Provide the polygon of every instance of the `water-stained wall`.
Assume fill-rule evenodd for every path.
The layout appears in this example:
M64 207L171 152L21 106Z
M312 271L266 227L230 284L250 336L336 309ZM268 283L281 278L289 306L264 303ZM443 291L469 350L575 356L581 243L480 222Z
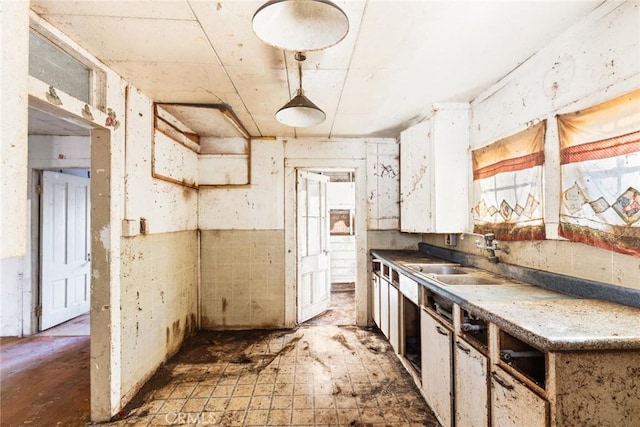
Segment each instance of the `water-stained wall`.
M608 2L574 26L472 102L471 148L475 149L517 132L540 120L547 119L547 132L545 144L544 186L544 203L547 240L528 242L509 242L510 254L498 253L504 262L632 288L640 289L640 284L637 279L640 263L637 258L581 244L558 239L557 231L560 194L559 163L559 148L556 115L594 105L640 88L640 39L638 35L638 14L640 5L636 2ZM475 237L459 240L457 249L470 253L483 254L474 244ZM425 236L424 241L443 246L443 235Z
M153 102L135 88L129 87L127 95L126 128L125 181L123 235L120 241L121 279L121 321L122 343L121 351L122 375L121 391L123 403L133 396L160 364L166 360L178 350L184 339L197 329L198 253L197 209L198 191L186 186L153 178L151 172L153 137Z
M2 69L0 85L0 126L2 137L0 144L0 226L1 233L0 244L0 290L2 294L0 305L0 336L17 335L22 334L22 295L25 284L24 280L25 268L23 257L27 252L27 205L26 201L27 189L27 82L25 77L28 71L28 6L19 2L12 2L1 5L0 13L0 52L2 56Z
M28 6L17 2L4 2L0 11L0 53L2 57L2 69L0 85L1 104L0 127L2 134L2 144L0 144L0 191L2 203L0 203L0 222L2 229L2 239L0 239L0 259L23 256L26 252L27 243L24 237L27 231L27 207L26 203L27 185L27 170L23 167L27 161L27 90L28 56L29 35L28 28Z
M196 319L198 248L197 230L149 234L121 239L122 284L121 301L122 348L121 352L122 374L122 383L121 388L124 401L128 400L149 377L161 363L165 361L177 351L185 338L197 329L197 317Z
M379 230L387 236L400 234L393 228L397 224L398 170L397 145L394 140L368 140L362 139L322 141L312 139L278 140L251 140L251 184L246 186L210 188L201 188L199 192L198 221L202 236L201 253L201 293L200 304L203 328L269 328L294 326L296 321L295 274L295 177L295 168L339 168L356 171L356 227L360 227L358 238L363 245L358 252L361 268L358 294L360 322L366 323L367 290L365 266L367 230ZM411 237L412 244L415 248L418 240Z

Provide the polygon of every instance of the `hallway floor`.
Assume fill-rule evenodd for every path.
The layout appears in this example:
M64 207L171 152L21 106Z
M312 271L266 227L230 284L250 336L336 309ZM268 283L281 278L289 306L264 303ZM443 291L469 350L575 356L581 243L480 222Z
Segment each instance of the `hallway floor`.
M202 331L191 337L181 351L158 371L121 413L121 419L106 425L119 426L200 425L237 426L433 426L439 425L406 371L384 338L377 331L350 326L320 325L302 326L294 330L264 331Z
M335 325L344 326L356 324L355 299L355 283L333 283L331 289L331 300L330 305L327 311L303 323L305 326L316 325Z
M85 315L31 337L21 338L0 338L0 425L7 427L27 425L36 426L63 426L68 427L85 426L90 419L89 338L89 316Z

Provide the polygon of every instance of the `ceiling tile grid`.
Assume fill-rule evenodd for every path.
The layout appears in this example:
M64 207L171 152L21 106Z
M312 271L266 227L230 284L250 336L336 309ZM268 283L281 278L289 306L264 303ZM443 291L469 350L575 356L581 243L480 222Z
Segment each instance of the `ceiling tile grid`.
M599 0L541 2L537 1L462 1L348 0L335 1L349 17L350 29L344 40L326 50L309 52L301 65L304 93L327 114L326 122L303 130L288 128L276 120L274 113L295 94L299 81L294 52L285 52L264 44L252 31L251 18L264 1L249 0L81 1L33 0L30 5L34 11L70 37L155 101L174 102L225 103L230 105L252 136L367 137L396 137L409 124L428 114L436 102L468 102L485 90L598 6Z

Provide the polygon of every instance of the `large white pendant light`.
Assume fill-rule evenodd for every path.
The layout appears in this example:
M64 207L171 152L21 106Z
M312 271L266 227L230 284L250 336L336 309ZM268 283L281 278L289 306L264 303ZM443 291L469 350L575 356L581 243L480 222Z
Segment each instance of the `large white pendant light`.
M298 65L299 85L296 96L276 112L275 116L279 122L291 127L302 128L317 125L323 122L326 117L325 113L305 96L302 87L302 81L301 62L305 60L306 56L302 52L297 52L295 56Z
M293 51L308 51L321 50L337 44L345 37L349 29L349 23L347 15L339 7L329 0L270 0L259 8L255 13L252 20L253 29L257 36L270 45L283 49Z

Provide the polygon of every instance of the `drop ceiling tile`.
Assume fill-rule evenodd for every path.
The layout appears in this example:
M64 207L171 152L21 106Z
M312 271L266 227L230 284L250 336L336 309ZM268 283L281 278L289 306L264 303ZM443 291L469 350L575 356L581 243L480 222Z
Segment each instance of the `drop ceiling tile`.
M114 17L131 17L180 20L195 20L187 2L183 0L165 1L134 0L124 1L99 1L93 0L71 1L50 0L46 1L38 0L31 0L30 4L32 9L40 14L94 16L98 15Z
M179 97L181 102L192 102L227 103L225 94L236 92L223 69L218 64L157 62L114 62L110 64L125 80L142 82L137 88L155 101L177 102Z
M260 130L262 136L267 137L285 137L290 138L295 137L295 132L294 128L289 127L282 124L276 120L272 114L268 114L264 115L254 115L253 118L257 125Z
M283 105L289 100L288 91L288 85L285 71L277 69L267 69L257 70L245 67L226 67L238 93L242 98L246 106L253 115L268 115L273 114Z
M600 4L600 0L542 2L446 1L394 1L336 0L349 16L350 30L346 38L336 46L318 52L307 52L307 59L303 64L303 85L308 96L328 114L327 123L300 132L305 135L325 136L329 125L333 136L385 135L429 113L434 102L467 101L489 87ZM30 5L55 26L99 58L111 65L128 81L155 100L178 102L224 102L231 106L252 134L295 136L294 130L279 124L272 115L291 98L298 85L297 66L292 54L270 47L257 38L251 28L251 16L266 0L227 0L211 1L189 0L162 1L138 0L112 2L82 1L34 1Z
M384 124L380 122L381 116L371 115L354 114L350 115L341 115L337 116L332 128L331 137L359 137L363 136L382 137L388 137L395 138L399 133L393 124L386 123Z
M312 137L317 136L320 132L320 134L327 135L330 133L332 125L332 117L327 117L327 119L322 123L318 125L305 128L296 128L296 133L297 137Z
M51 15L46 17L51 23L105 63L116 61L147 61L164 62L219 63L198 23L194 21L111 17L99 16Z
M217 2L207 2L197 1L191 3L196 16L213 45L216 52L225 66L238 67L279 68L284 66L282 52L266 44L256 36L251 27L251 19L253 15L263 2L259 1Z
M253 118L246 110L238 112L234 111L238 119L242 124L249 134L253 137L258 137L263 136L256 124Z

